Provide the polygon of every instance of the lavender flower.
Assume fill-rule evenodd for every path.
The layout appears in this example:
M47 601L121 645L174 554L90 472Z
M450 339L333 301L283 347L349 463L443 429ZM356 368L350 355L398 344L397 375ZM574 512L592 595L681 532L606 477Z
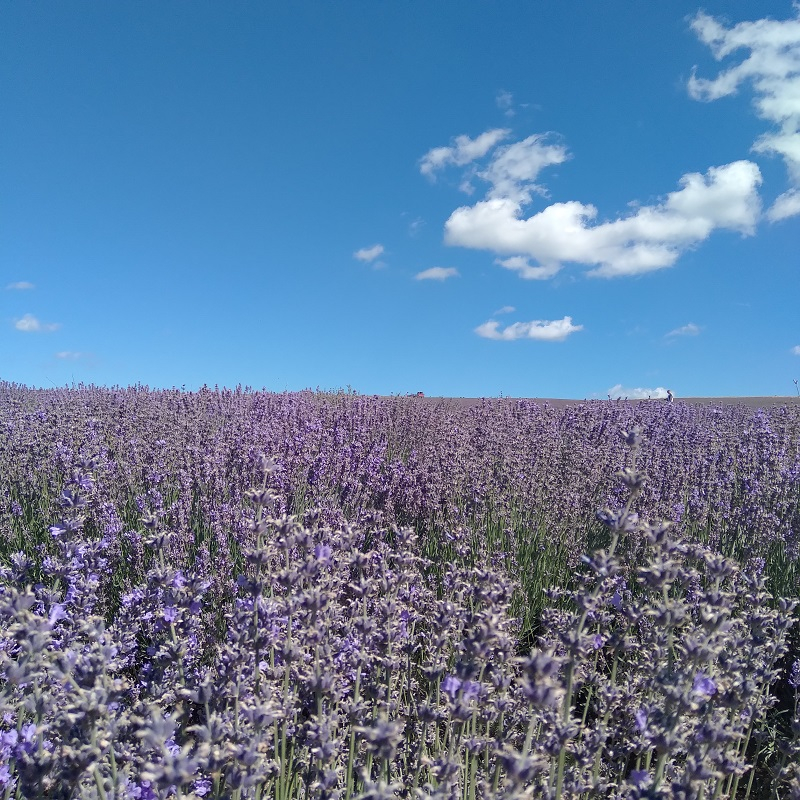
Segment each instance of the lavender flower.
M206 389L193 393L85 388L57 393L0 384L0 627L0 795L101 797L318 797L560 797L741 796L754 773L774 796L793 796L800 785L796 719L790 724L800 662L791 630L796 614L789 568L799 543L800 415L791 408L756 413L742 407L585 403L562 409L524 401L487 402L470 409L311 393L288 395ZM776 746L763 746L769 730L775 731Z

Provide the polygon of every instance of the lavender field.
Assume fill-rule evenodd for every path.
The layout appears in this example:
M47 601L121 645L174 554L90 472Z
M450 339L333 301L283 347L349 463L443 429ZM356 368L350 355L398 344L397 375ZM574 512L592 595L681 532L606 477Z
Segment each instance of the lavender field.
M326 393L270 394L245 390L160 391L87 387L43 391L0 382L0 798L443 798L800 798L800 407L592 401L563 407L506 399L463 405Z

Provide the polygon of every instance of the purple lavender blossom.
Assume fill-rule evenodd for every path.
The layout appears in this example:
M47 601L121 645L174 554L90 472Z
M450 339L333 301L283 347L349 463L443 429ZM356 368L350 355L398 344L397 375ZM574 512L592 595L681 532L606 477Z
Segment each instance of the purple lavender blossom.
M695 677L693 683L693 692L696 694L709 697L714 695L717 690L715 682L709 677L705 676L703 672L698 672Z
M14 748L19 740L19 734L16 728L0 733L0 747Z
M462 681L454 675L447 675L441 683L441 688L443 692L451 697L455 697L462 685Z
M635 713L635 723L638 730L642 733L646 732L648 720L648 715L645 709L641 708Z
M314 550L314 557L319 561L326 563L330 560L333 551L331 547L327 545L322 544L316 546Z
M55 625L59 620L67 618L68 616L65 610L65 605L62 603L57 603L51 607L48 619L49 625Z
M461 687L462 693L462 697L465 702L475 699L480 695L481 685L479 682L467 680L462 683Z
M788 684L792 687L796 689L800 688L800 659L798 659L793 662L791 669L790 675L788 679Z
M651 777L649 772L645 770L632 770L629 777L631 783L638 788L645 788L651 781Z

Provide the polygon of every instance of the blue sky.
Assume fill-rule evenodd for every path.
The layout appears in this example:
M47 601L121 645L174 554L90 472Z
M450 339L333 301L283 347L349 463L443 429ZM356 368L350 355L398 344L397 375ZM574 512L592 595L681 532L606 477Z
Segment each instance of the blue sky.
M411 4L403 2L45 2L0 5L0 378L30 385L252 386L276 391L350 387L362 393L542 397L658 396L794 395L800 366L800 8L788 2L561 2L493 3L459 0Z

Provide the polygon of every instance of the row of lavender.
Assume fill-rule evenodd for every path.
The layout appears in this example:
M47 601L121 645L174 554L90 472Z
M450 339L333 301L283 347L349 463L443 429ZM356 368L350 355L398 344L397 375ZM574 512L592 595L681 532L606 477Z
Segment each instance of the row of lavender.
M183 532L177 546L191 563L208 550L217 567L219 592L240 565L239 546L247 542L247 512L242 495L258 478L258 454L278 456L283 468L273 487L280 493L279 511L299 514L309 508L321 508L324 520L333 525L380 515L384 522L412 526L421 533L468 526L488 541L509 572L521 576L525 589L526 625L532 626L545 586L567 579L582 554L596 542L595 509L620 501L620 489L612 477L625 455L615 433L639 424L647 441L642 467L650 479L634 509L647 518L675 521L679 532L740 560L764 558L772 591L786 594L797 584L800 549L800 417L797 407L755 411L742 407L715 408L665 403L587 403L560 410L527 402L494 400L474 409L423 404L407 398L389 401L349 396L289 395L203 390L198 393L99 390L35 391L0 383L0 531L15 550L48 539L47 522L64 481L79 457L95 457L96 486L90 517L90 529L109 538L110 550L140 579L143 562L137 520L145 510L162 517L165 525ZM425 554L436 559L440 536L424 537Z
M799 792L796 691L800 676L785 669L796 657L785 638L794 616L791 604L769 602L763 566L793 558L797 540L798 416L784 409L762 414L652 405L590 404L565 411L507 402L465 411L348 397L83 391L38 393L3 384L0 490L6 493L0 540L7 565L0 605L7 624L2 645L0 783L8 796L213 796L218 797L483 796L620 797L756 795L759 788ZM535 652L518 658L524 626L513 579L537 565L543 584L563 565L575 566L596 532L592 510L607 501L618 511L604 514L607 550L592 557L568 591L552 591ZM745 571L700 545L682 544L670 529L639 523L634 513L678 518L676 531L754 556ZM635 466L613 485L608 477L627 457L617 431L637 423L645 430L646 484ZM781 693L794 722L767 715ZM392 528L392 522L414 523L422 536ZM306 511L302 524L284 518L286 511ZM261 491L247 491L264 474Z

